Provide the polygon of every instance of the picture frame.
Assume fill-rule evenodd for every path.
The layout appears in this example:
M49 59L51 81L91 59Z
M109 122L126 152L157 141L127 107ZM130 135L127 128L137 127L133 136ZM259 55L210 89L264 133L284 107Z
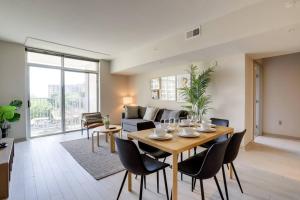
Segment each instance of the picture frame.
M177 81L176 88L179 89L187 87L190 87L191 83L190 85L191 79L190 74L180 74L178 75L177 76Z
M151 94L151 98L154 100L158 100L159 98L159 90L152 90Z
M151 90L159 90L160 88L160 78L155 78L151 79L151 81L150 86Z

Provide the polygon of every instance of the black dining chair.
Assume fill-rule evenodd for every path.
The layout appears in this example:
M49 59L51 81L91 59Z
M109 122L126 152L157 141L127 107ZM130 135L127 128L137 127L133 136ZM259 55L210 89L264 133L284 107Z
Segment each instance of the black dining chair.
M160 171L158 170L163 170L164 179L166 192L167 200L169 200L169 196L167 183L166 176L165 168L170 166L170 165L159 161L152 158L147 155L143 154L140 154L140 153L137 147L133 141L121 139L117 137L116 138L116 142L118 150L119 157L122 163L126 170L125 175L122 182L117 198L117 200L119 199L122 190L126 179L128 174L128 172L139 175L141 176L140 189L139 200L142 200L143 184L144 178L148 175Z
M219 137L204 144L200 145L200 146L205 148L209 148L214 144L218 142L220 142L226 140L228 137L228 135L223 135ZM210 118L212 124L217 125L215 126L220 126L229 127L229 120L225 119L215 118ZM198 147L195 147L194 150L194 155L196 155L196 148Z
M144 152L145 154L149 155L157 160L162 159L163 159L163 162L165 162L166 158L171 155L170 153L166 152L151 146L146 144L139 141L138 140L138 145L140 150ZM138 123L137 126L137 130L140 131L155 128L155 124L151 121L146 121L148 122ZM159 194L159 171L157 171L157 191ZM145 185L146 187L146 184Z
M201 196L203 200L205 199L204 194L203 180L208 179L213 177L217 186L220 195L222 199L223 200L224 199L220 186L216 177L216 175L222 166L226 149L230 139L228 139L222 142L216 143L213 145L207 150L201 153L187 159L179 163L178 164L178 171L188 176L192 177L192 190L194 189L196 182L197 179L201 180L200 181Z
M225 119L213 118L211 118L211 123L217 126L220 126L229 127L229 120ZM225 140L229 137L227 135L223 135L219 137L206 143L202 145L201 146L205 148L209 148L210 147L217 142L220 142Z
M246 132L246 130L244 130L244 131L236 133L232 136L226 150L222 167L222 171L224 183L225 191L227 200L229 199L228 194L228 192L226 178L224 167L224 164L231 164L233 171L239 186L242 193L243 193L243 189L242 188L235 168L233 162L236 158L238 154L241 142Z

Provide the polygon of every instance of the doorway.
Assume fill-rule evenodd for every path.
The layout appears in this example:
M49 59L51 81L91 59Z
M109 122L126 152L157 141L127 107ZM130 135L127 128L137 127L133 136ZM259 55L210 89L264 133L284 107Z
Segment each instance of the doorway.
M258 62L254 61L255 80L254 82L255 84L255 110L254 131L254 138L262 135L262 65Z

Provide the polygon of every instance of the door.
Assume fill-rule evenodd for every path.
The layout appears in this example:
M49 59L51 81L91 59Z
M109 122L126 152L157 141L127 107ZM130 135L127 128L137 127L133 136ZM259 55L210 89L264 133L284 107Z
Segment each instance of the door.
M262 101L261 103L262 95L262 89L261 91L262 85L262 68L259 63L256 63L254 64L255 68L255 128L254 126L255 133L255 137L262 135Z
M30 84L30 121L31 135L32 137L62 132L62 117L61 113L62 109L61 98L61 72L59 69L55 69L36 67L30 66L29 70Z

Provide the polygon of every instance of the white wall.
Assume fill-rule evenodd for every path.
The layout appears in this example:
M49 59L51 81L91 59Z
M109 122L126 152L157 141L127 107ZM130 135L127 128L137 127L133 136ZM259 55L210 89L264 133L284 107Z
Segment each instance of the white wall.
M237 131L245 128L245 58L244 54L238 54L215 59L219 65L213 77L213 80L207 92L212 95L213 100L212 107L215 109L210 112L210 117L212 116L222 118L226 118L230 120L230 126L234 127ZM157 106L162 108L181 109L181 104L174 101L151 100L150 79L167 75L173 75L185 73L185 70L189 68L189 64L177 66L163 66L156 70L149 69L148 71L134 76L130 76L129 81L129 90L131 95L135 97L136 104L144 106L149 105ZM194 64L204 63L200 61Z
M300 100L300 53L295 53L297 54L293 54L264 59L263 62L263 133L268 133L282 135L287 136L291 136L300 138L299 124L300 120L300 108L299 104ZM279 121L282 121L282 125L279 124Z
M25 111L26 103L25 70L25 49L23 45L11 43L0 41L0 105L7 104L14 99L19 99L23 101L23 105L20 110L21 118L19 122L13 123L9 133L9 137L13 137L19 139L26 137L26 115Z
M100 65L100 110L103 116L104 115L110 115L111 121L112 123L116 124L120 124L121 118L121 114L123 110L123 101L122 97L127 96L128 96L128 78L127 76L119 75L114 75L110 73L110 62L108 61L101 60Z

